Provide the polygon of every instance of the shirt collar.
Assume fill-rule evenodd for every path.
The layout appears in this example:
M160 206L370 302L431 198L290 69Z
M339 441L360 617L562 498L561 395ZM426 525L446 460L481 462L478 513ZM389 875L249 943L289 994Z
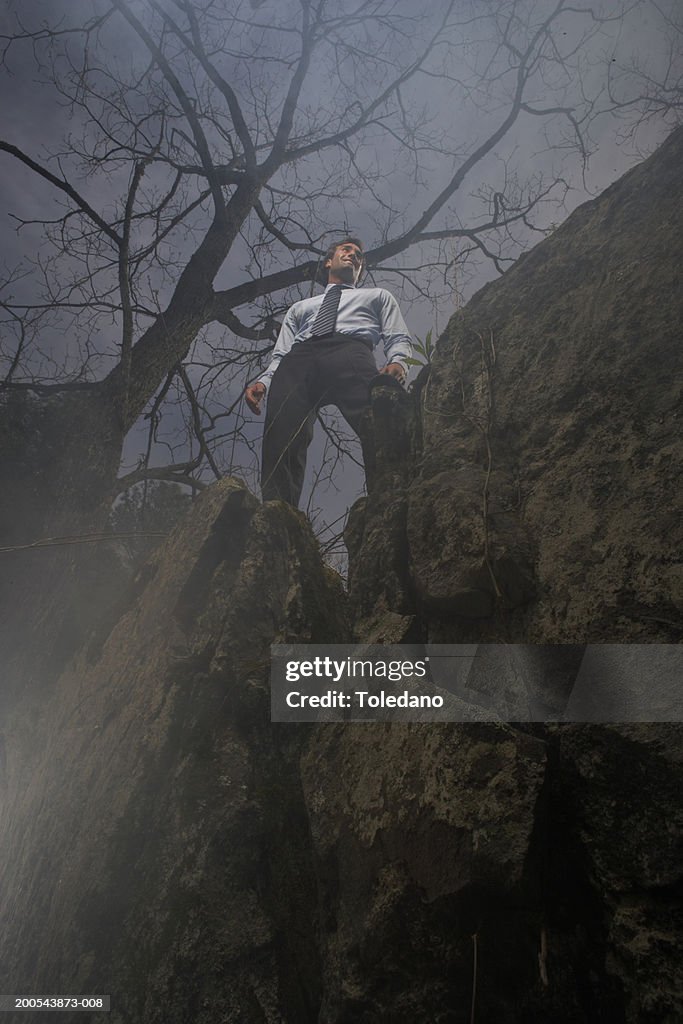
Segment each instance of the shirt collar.
M353 290L357 289L355 285L351 285L343 284L343 283L339 285L342 289L349 289ZM328 291L329 288L334 286L330 284L326 285L326 286L323 294Z

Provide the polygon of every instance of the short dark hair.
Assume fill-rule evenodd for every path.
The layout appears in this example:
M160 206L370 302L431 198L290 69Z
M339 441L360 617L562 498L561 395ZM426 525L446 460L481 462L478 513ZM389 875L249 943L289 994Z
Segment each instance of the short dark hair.
M319 262L319 267L317 277L320 283L327 284L328 271L325 267L325 263L333 257L336 250L339 246L349 243L357 245L363 255L363 261L361 267L361 273L364 268L365 263L363 243L359 238L352 236L344 236L332 242Z
M363 244L361 240L356 237L350 236L346 236L333 242L328 248L323 258L323 263L332 258L337 248L342 245L350 243L356 245L363 253Z

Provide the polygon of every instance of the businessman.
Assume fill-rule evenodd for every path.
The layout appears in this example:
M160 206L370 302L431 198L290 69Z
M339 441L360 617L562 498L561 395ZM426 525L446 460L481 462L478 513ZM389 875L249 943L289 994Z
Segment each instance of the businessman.
M261 487L264 500L281 499L297 507L302 490L308 451L318 410L325 405L335 405L356 434L360 421L370 402L370 382L381 372L404 384L412 350L410 337L396 300L390 292L380 288L356 288L364 265L363 246L357 238L348 237L331 244L323 260L328 282L323 294L294 303L287 312L269 365L263 374L245 388L245 399L252 412L260 416L262 401L268 396L262 455ZM381 340L383 344L384 364L379 372L372 350Z

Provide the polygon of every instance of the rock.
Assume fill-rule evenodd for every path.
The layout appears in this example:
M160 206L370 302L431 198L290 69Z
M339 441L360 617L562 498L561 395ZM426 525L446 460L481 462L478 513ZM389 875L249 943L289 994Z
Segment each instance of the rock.
M510 609L529 602L534 594L532 547L517 517L510 509L507 497L498 508L490 509L487 494L489 483L486 472L478 467L459 462L450 469L414 483L409 492L408 539L413 582L418 606L426 616L477 618L491 617L497 601L503 608ZM499 496L511 489L501 484L497 473L493 480Z
M681 841L683 818L680 795L683 790L683 728L677 723L669 726L660 725L655 728L647 724L623 726L563 726L560 730L560 755L566 796L574 811L577 830L591 863L591 873L603 893L624 893L663 889L674 886L683 876Z
M378 375L372 389L372 405L361 431L368 490L368 497L360 500L351 511L344 536L350 554L349 567L349 596L358 621L386 613L402 615L410 614L413 605L408 574L408 555L406 533L407 491L416 443L416 410L411 397L397 383L386 384L387 378Z
M323 567L305 517L278 502L263 506L240 485L227 479L203 494L194 512L146 566L137 599L103 643L95 662L82 654L63 674L28 731L8 737L0 879L2 916L0 964L3 992L111 993L113 1022L235 1022L240 1024L305 1020L317 983L310 859L295 767L296 729L286 736L269 725L268 680L270 641L322 642L346 637L342 588Z
M537 978L538 912L527 890L528 855L546 770L544 744L529 736L491 725L446 726L390 725L319 726L311 738L302 762L302 779L315 853L315 866L321 898L321 947L324 996L320 1019L332 1024L339 1022L469 1020L475 939L485 952L478 981L479 1011L483 1020L512 1020L509 1004ZM499 985L493 978L503 969L506 981Z
M386 510L370 484L364 519L364 544L350 559L352 580L365 568L364 591L402 614L418 613L430 640L545 643L668 642L680 639L682 521L679 511L683 439L680 427L681 322L683 318L683 293L678 283L683 256L683 207L682 196L683 129L677 129L651 158L640 164L593 201L577 209L565 223L457 312L438 342L429 375L418 393L423 423L415 435L423 446L408 471L405 560L411 585L402 589L401 608L393 608L396 588L389 575L384 593L382 571L391 559L382 525ZM404 560L405 540L399 522L391 534L396 554Z
M624 1019L629 1024L680 1020L683 1016L683 984L679 967L683 956L681 883L683 879L682 837L683 817L680 794L683 790L683 729L678 725L587 726L562 727L560 731L561 796L571 816L591 880L601 900L608 927L605 939L608 972L617 978L625 994Z

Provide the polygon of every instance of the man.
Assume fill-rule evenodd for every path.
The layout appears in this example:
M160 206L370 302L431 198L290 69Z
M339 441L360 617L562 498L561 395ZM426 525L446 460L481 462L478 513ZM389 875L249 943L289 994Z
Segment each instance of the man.
M406 378L406 360L412 353L410 337L395 298L383 288L356 288L364 263L362 244L357 238L346 237L330 246L323 261L328 281L324 294L294 303L287 312L268 368L257 380L245 388L245 399L252 412L260 416L262 400L269 393L263 443L261 487L264 500L281 499L298 507L305 474L307 451L312 439L317 410L326 405L335 405L355 432L370 401L370 382L379 374L372 350L382 338L386 363L380 372L403 384Z

